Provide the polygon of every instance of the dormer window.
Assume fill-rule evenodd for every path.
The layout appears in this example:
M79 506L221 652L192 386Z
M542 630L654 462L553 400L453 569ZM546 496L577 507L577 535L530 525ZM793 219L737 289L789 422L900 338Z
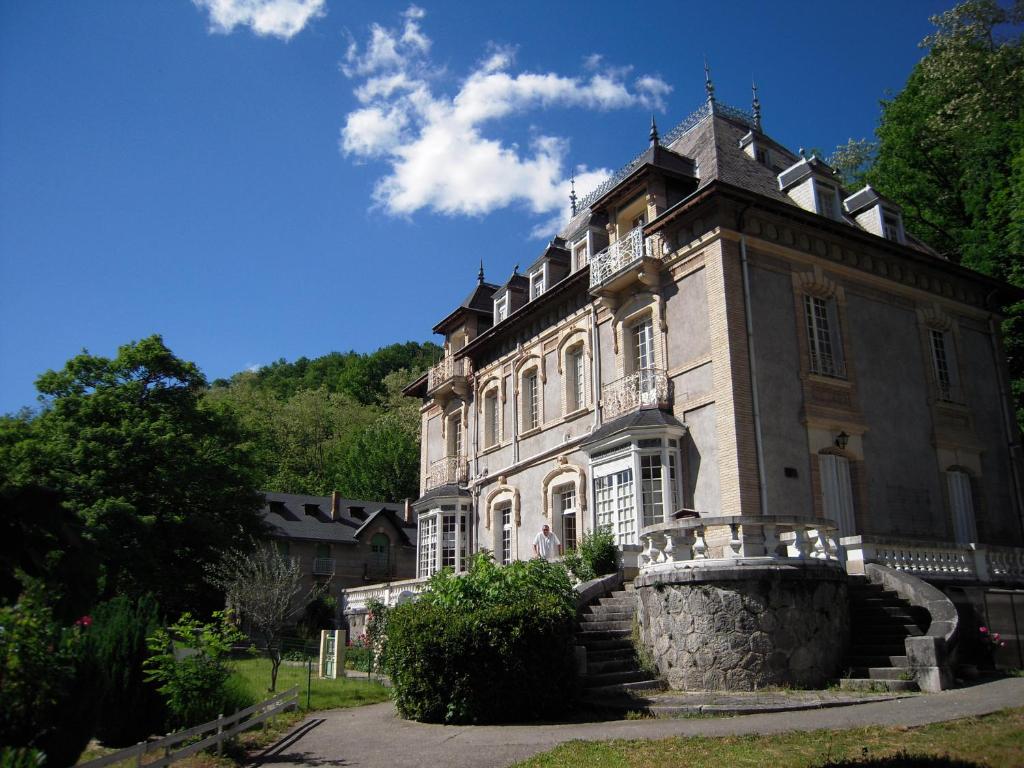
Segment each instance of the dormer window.
M585 238L573 246L572 253L572 259L573 263L572 268L574 271L580 269L587 264L589 260L588 243L588 238Z
M903 236L900 215L897 213L886 209L882 209L882 220L884 237L894 242L903 243Z
M755 146L754 145L755 158L757 162L765 166L770 166L769 153L767 149L762 147Z
M545 273L543 267L530 274L530 299L532 300L537 298L545 292Z
M508 311L508 299L506 294L499 298L494 300L494 322L496 324L502 321L507 317Z
M815 182L815 196L817 213L833 220L838 219L838 203L835 188L829 185L819 182Z

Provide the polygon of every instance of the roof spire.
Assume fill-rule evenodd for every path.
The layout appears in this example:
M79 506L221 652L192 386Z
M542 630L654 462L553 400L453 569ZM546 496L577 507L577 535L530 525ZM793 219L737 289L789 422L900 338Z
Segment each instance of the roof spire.
M704 59L705 83L705 88L708 102L713 104L715 101L714 90L714 86L711 79L710 68L706 55Z
M752 101L752 111L754 126L755 130L761 131L761 105L758 96L756 81L752 81L752 92L753 96Z
M655 116L652 111L650 132L649 137L651 146L658 146L659 142L659 137L657 128L655 120Z
M481 257L479 270L478 275L478 284L483 284L484 280L484 270L483 261Z
M574 171L572 172L570 182L571 186L570 197L571 211L573 217L577 214L577 196L575 190Z

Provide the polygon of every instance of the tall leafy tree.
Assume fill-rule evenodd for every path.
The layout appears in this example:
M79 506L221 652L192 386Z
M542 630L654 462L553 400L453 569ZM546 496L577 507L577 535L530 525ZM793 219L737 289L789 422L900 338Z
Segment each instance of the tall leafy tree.
M227 414L203 407L200 399L207 383L195 365L175 356L158 335L122 346L114 359L81 353L59 370L46 372L36 381L45 407L31 423L29 434L19 441L20 449L9 458L19 476L58 493L83 526L101 561L101 596L154 594L162 606L171 611L212 609L219 599L204 578L203 566L216 560L220 552L248 539L261 531L252 463L236 421Z
M883 102L876 143L852 140L833 155L845 182L855 187L865 181L903 207L905 228L955 262L1024 288L1024 32L1024 0L1001 6L996 0L969 0L932 19L936 31L921 43L928 50L899 94ZM1007 303L999 308L1008 317L1003 329L1017 403L1019 424L1024 425L1024 303Z

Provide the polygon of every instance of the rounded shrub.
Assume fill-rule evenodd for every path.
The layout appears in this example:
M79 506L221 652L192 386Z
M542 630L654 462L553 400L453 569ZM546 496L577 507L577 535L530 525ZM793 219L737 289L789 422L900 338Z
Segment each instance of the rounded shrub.
M381 664L392 680L397 709L403 717L426 722L461 723L516 722L558 717L573 705L576 689L573 638L575 610L574 594L564 567L537 559L499 567L486 555L476 556L467 575L457 577L446 571L434 577L419 601L396 606L378 619L381 625Z

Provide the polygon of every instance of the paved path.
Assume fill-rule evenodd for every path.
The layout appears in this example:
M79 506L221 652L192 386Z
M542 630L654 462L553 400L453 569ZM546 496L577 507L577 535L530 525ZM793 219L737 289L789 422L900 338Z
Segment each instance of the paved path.
M412 768L421 766L463 768L503 767L573 739L589 740L651 738L698 735L717 736L756 733L775 733L793 730L836 729L875 725L918 725L990 713L1007 707L1024 706L1024 678L1011 678L930 695L830 709L813 710L796 713L770 713L723 718L625 721L526 726L445 726L414 723L398 719L391 703L315 713L260 762L261 768L272 766L358 766L362 768Z

